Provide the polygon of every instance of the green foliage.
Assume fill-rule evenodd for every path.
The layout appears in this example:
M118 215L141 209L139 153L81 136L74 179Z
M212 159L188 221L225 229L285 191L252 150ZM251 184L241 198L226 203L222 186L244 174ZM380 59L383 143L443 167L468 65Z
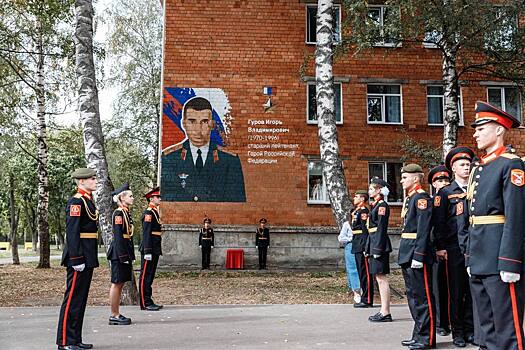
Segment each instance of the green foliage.
M442 146L437 147L429 142L422 141L418 141L411 137L404 131L404 136L398 144L398 145L403 153L403 157L402 158L403 162L410 161L414 161L421 165L422 167L427 168L431 168L440 164L443 157Z

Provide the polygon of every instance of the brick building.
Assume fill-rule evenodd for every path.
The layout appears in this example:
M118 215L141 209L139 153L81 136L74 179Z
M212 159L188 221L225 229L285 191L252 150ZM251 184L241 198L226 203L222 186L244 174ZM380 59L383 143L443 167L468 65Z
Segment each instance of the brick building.
M191 173L171 171L165 157L174 150L181 151L184 132L181 121L184 101L202 95L212 102L216 123L211 138L221 149L237 156L241 163L246 201L210 199L195 195L188 199L165 201L162 206L163 221L167 224L166 240L173 257L167 262L174 265L192 265L197 253L193 237L196 227L207 214L219 226L217 247L253 247L253 228L261 216L267 217L276 236L273 263L288 263L293 256L312 261L303 265L334 264L333 257L341 255L333 234L335 225L322 180L319 158L319 147L313 102L315 94L313 59L309 62L302 78L299 70L307 55L314 54L316 2L302 0L186 1L165 0L165 36L163 75L162 164L164 175L161 181L163 195L172 190L165 177L173 175L174 186L187 191ZM356 57L339 57L334 63L339 144L349 190L365 189L371 176L383 176L394 188L389 199L392 209L391 224L393 228L400 224L400 207L403 195L399 183L402 153L399 142L406 136L440 145L442 136L441 54L433 48L406 45L395 48L386 42ZM522 119L522 103L518 90L508 83L483 80L475 76L467 76L461 87L461 116L465 126L459 127L460 143L473 146L471 123L475 100L482 99L497 104ZM521 130L511 131L511 141L521 154L525 148ZM383 6L370 6L371 14L381 23L387 14ZM217 153L210 154L205 164L218 160ZM223 252L216 257L216 264L222 264ZM189 149L176 157L187 159ZM344 16L340 10L338 20Z

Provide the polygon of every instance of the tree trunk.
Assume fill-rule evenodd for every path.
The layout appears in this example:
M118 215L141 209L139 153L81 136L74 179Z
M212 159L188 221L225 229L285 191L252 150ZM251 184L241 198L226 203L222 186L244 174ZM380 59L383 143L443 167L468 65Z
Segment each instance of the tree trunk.
M35 253L37 251L38 243L38 231L36 227L36 218L35 211L30 202L26 202L26 214L27 218L26 219L31 232L32 240L32 249Z
M12 253L12 259L14 265L19 265L20 263L18 251L17 232L20 211L18 209L18 215L16 210L14 180L13 174L9 173L9 196L10 218L10 237Z
M446 53L443 56L443 70L444 92L444 112L443 121L444 125L443 130L443 159L449 151L457 145L459 120L458 102L459 94L459 82L456 64L456 53L452 50L448 50L445 48Z
M332 0L319 0L317 15L317 43L315 56L316 70L316 93L320 151L321 159L323 166L323 174L334 216L339 227L343 225L352 206L349 197L342 162L339 156L339 152L335 114L335 98L332 65L333 59L333 44L334 10Z
M37 76L37 90L36 94L37 100L37 114L38 136L37 142L38 174L38 207L37 211L38 233L40 240L40 255L39 268L50 268L50 262L49 230L48 217L49 195L47 165L48 159L47 136L47 129L45 117L45 101L44 78L44 60L43 43L41 29L39 34L37 46L38 57Z
M96 84L96 77L93 50L93 7L92 0L75 0L75 7L76 22L75 33L76 65L76 72L79 91L79 105L80 117L83 128L83 135L86 160L89 167L97 171L98 185L95 194L96 203L100 213L99 220L104 243L107 251L112 239L112 199L111 192L113 188L109 174L105 152L104 139L100 118L98 92ZM123 295L127 295L134 305L138 303L135 283L128 282L124 288ZM127 301L124 296L122 301Z

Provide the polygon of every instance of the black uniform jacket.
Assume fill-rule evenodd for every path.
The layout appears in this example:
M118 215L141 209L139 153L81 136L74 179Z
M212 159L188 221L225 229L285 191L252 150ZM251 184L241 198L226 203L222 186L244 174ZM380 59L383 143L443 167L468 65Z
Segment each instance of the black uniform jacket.
M143 254L149 254L162 255L161 221L158 209L156 206L150 205L144 212L141 219L142 223L143 233L143 238L139 250Z
M66 207L66 231L65 244L61 264L68 267L84 264L88 267L98 267L98 214L97 209L91 199L91 195L78 193L68 200Z
M366 247L366 243L368 239L368 233L367 224L369 213L369 211L367 207L363 205L363 206L356 207L352 214L352 218L351 227L353 234L352 244L352 248L351 252L355 254L365 252Z
M366 252L370 255L380 255L388 253L392 251L392 248L390 240L388 236L388 224L390 212L390 209L387 203L380 197L371 203L372 209L369 215L368 230L369 236L368 238Z
M499 274L500 271L519 273L524 270L524 252L525 216L524 165L522 160L514 154L503 153L503 149L482 159L474 168L471 173L468 190L468 208L470 217L469 236L467 248L467 263L472 274L481 275ZM492 221L497 218L503 222L498 223L482 224L488 220Z
M430 233L432 228L432 203L428 194L420 186L410 191L405 199L402 211L402 217L404 221L399 251L398 262L400 265L409 263L413 260L429 264L433 263L434 259Z
M203 227L203 228L200 229L199 234L199 245L202 246L207 245L214 246L214 232L212 227L211 229L211 227L207 229Z
M455 248L459 245L463 254L466 249L467 235L463 234L465 223L468 218L466 211L466 198L467 194L455 180L449 185L439 190L433 201L433 211L432 216L434 224L435 244L437 250L443 250Z
M110 245L107 256L108 256L108 260L117 260L122 263L135 261L135 257L133 241L132 237L133 233L133 223L128 211L126 209L118 208L113 212L113 239Z
M266 226L264 229L258 228L257 228L255 236L255 242L256 246L263 247L268 247L270 244L270 235L269 230Z

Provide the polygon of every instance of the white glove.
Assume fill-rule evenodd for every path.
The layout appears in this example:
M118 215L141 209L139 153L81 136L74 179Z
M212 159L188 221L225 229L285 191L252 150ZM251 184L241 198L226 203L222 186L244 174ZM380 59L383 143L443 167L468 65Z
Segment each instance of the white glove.
M211 246L211 248L214 248L214 246Z
M259 246L256 246L256 250L258 247Z
M130 262L128 261L126 261L122 263L126 264L130 264Z
M413 259L411 263L411 268L414 269L418 269L423 268L424 265L423 262L419 262L419 261Z
M200 246L199 244L199 248L202 248L201 244Z
M373 254L373 257L376 259L380 258L381 255L375 254Z
M506 283L514 283L519 281L521 276L517 273L502 271L500 271L500 276L502 281Z
M83 263L84 264L76 265L72 266L72 267L75 271L82 272L85 268L85 264Z
M145 254L144 257L145 260L151 261L152 259L152 254Z
M473 277L471 275L470 269L470 266L466 268L467 273L469 277Z

